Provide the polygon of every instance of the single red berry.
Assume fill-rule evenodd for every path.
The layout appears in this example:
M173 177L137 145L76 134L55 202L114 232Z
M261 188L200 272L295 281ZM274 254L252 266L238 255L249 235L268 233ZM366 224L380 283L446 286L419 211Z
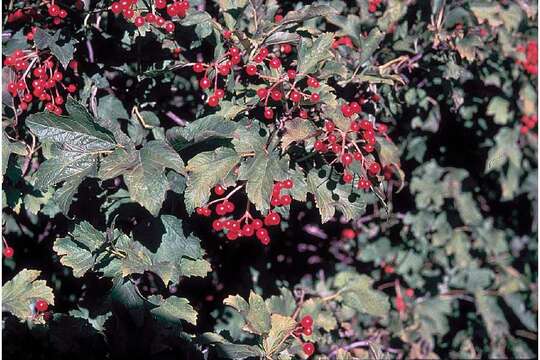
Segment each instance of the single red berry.
M255 232L255 230L253 226L249 224L244 224L244 225L242 228L242 235L246 237L248 237L253 236L253 235Z
M251 225L252 225L255 230L261 229L263 225L263 224L262 220L258 219L254 219Z
M33 98L33 96L29 93L28 93L23 96L23 100L26 102L31 102Z
M145 16L145 21L149 23L154 23L156 21L156 17L155 14L151 13L147 13Z
M354 132L358 132L360 130L360 126L359 122L355 121L351 121L350 128L350 130Z
M228 231L226 236L228 240L232 240L230 241L236 240L239 236L240 235L239 231L231 230L229 231Z
M267 229L266 229L262 227L256 230L256 237L260 240L266 237L268 237L268 233Z
M225 76L229 74L230 70L230 66L226 65L228 64L223 64L218 67L218 71L220 75Z
M268 56L269 52L268 48L264 47L260 49L259 52L258 56L259 56L264 59L265 58Z
M309 118L308 117L308 112L304 110L301 110L299 114L300 118L305 119Z
M199 82L200 87L204 90L209 88L211 86L211 82L207 77L203 77Z
M226 39L228 39L232 36L232 32L229 30L225 30L223 33L223 37Z
M316 103L320 100L320 95L318 93L315 93L311 94L310 98L311 102Z
M353 115L354 113L350 106L346 104L344 104L341 106L341 110L342 114L346 117L349 117Z
M303 328L302 331L303 335L307 336L311 336L313 332L312 328L310 327L306 328Z
M289 195L288 194L281 196L281 198L279 200L281 204L281 205L286 206L290 205L292 202L292 197Z
M278 90L277 89L273 89L270 94L271 98L275 101L280 101L282 97L282 93Z
M268 91L265 87L257 89L257 94L260 99L264 99L266 98L268 94Z
M352 182L354 178L353 174L349 172L345 172L343 175L343 181L346 183L350 183Z
M225 91L223 89L217 88L214 92L214 96L215 96L221 99L222 98L225 96Z
M408 297L413 297L414 295L414 289L410 288L409 288L405 290L405 295Z
M166 22L164 26L165 30L169 33L173 33L175 29L175 26L173 22L167 21L169 22Z
M154 2L157 9L162 9L166 8L167 4L167 1L165 0L155 0L155 2Z
M294 183L292 179L286 179L286 180L282 182L283 187L286 189L291 189L294 185Z
M314 144L314 149L319 152L324 152L328 149L327 148L323 141L319 140L316 140Z
M310 77L309 79L308 77L307 84L308 86L314 88L318 88L320 85L319 81L317 79Z
M374 129L371 123L371 122L365 119L362 119L359 124L361 129L366 131Z
M281 22L283 19L283 15L275 15L274 20L277 23Z
M255 75L257 73L257 69L255 65L251 64L250 64L246 66L246 73L251 76Z
M140 16L137 16L134 20L134 24L136 27L140 27L144 25L145 24L145 20L144 17Z
M356 234L356 233L353 229L349 228L347 228L342 230L341 237L344 239L351 239L355 238Z
M207 102L210 107L216 107L219 103L219 97L213 95L208 98L208 102Z
M199 63L194 64L193 67L193 71L196 73L200 73L204 72L204 67L203 63L197 62Z
M275 212L272 211L265 217L264 222L265 225L268 226L278 225L281 221L281 218L279 214Z
M287 75L289 79L290 80L294 80L296 76L296 71L292 69L288 69L290 70L287 70Z
M272 197L271 200L271 206L275 207L280 206L282 206L282 203L280 198L278 197Z
M62 19L66 18L68 14L66 10L62 9L61 9L58 16Z
M306 315L301 319L300 323L303 328L311 328L313 325L313 319L311 315Z
M235 55L231 56L231 63L235 65L240 63L241 61L241 56L239 55Z
M374 162L370 164L368 170L372 175L376 175L380 172L381 168L379 164L376 162Z
M384 272L388 274L390 274L394 273L394 267L390 265L385 265L384 268Z
M285 54L288 54L292 52L292 47L291 45L286 43L287 44L282 44L280 47L280 51Z
M289 94L289 99L292 101L297 103L301 101L302 97L302 95L298 92L294 90Z
M54 17L59 15L60 11L61 10L59 6L55 5L51 5L48 7L48 11L49 15Z
M325 128L328 133L329 131L329 133L334 131L335 129L335 124L331 121L325 121Z
M214 188L214 193L219 196L223 195L225 193L225 189L219 184L217 184Z
M69 84L67 87L67 91L71 93L73 93L77 91L77 89L76 85L72 84Z
M350 103L349 102L349 106L351 110L353 113L357 113L361 112L361 107L359 103L355 101L354 101Z
M226 214L226 209L224 204L222 203L221 203L217 205L215 210L217 215L221 216Z
M351 164L353 160L353 156L349 153L344 153L341 158L341 163L345 166L347 166Z
M203 208L203 216L208 217L212 214L212 211L208 208Z
M313 344L308 342L303 344L303 350L305 354L309 357L310 356L314 353L315 349L314 345Z
M281 67L281 62L279 58L276 57L272 59L269 64L271 68L277 69Z
M274 113L272 109L267 107L264 110L264 118L268 120L272 120L274 116Z
M4 247L3 252L3 253L6 258L12 258L14 255L14 249L12 247L6 246L8 247Z
M379 124L377 128L377 131L380 133L385 133L389 130L388 129L387 125L383 124Z
M42 299L38 299L35 303L35 307L38 312L43 312L47 311L48 307L48 302Z
M235 204L227 200L224 203L226 212L229 213L230 213L234 212L235 208Z
M220 231L222 230L224 225L222 221L218 219L215 219L212 224L213 229L216 231Z
M269 244L270 242L271 241L269 236L265 236L267 237L264 237L260 239L259 239L261 243L261 244L265 245L265 246Z

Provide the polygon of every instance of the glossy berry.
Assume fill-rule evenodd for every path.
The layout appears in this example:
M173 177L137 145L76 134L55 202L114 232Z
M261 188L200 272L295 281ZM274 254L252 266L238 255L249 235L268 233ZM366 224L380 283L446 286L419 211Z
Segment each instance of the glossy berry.
M311 328L313 325L313 319L311 315L305 315L300 321L301 326L304 328Z
M255 235L256 233L256 237L260 240L264 238L268 237L268 231L264 228L260 227L262 228L257 229Z
M144 17L140 16L137 16L134 20L134 24L136 27L140 27L144 25L145 24L145 20Z
M253 226L248 224L246 224L242 227L242 231L241 232L243 236L248 237L253 236L253 235L255 232L255 230Z
M342 114L346 117L349 117L353 115L354 113L350 106L346 104L345 104L341 106L341 110Z
M165 30L169 33L173 33L175 29L175 27L174 23L173 23L169 21L167 22L166 22L164 26Z
M385 265L384 267L384 271L386 274L390 274L394 273L394 267L390 265Z
M214 188L214 193L219 196L223 195L225 193L225 189L221 185L217 184Z
M283 182L282 184L285 189L292 189L292 188L294 185L294 183L292 179L288 179L284 181Z
M40 299L35 302L35 307L38 312L43 312L47 311L48 307L48 305L47 301L43 300L44 299Z
M272 109L267 107L264 110L264 118L268 120L272 120L274 116L274 113Z
M369 166L368 170L372 175L376 175L380 172L381 168L379 164L375 162L374 162Z
M357 113L361 112L361 107L358 102L354 101L349 104L349 106L350 108L353 113Z
M296 71L292 69L288 69L290 70L287 70L287 75L289 80L294 80L296 77Z
M352 182L354 178L353 174L352 174L348 172L344 173L343 177L343 181L348 184Z
M224 200L225 209L227 213L231 213L234 212L235 208L235 204L227 200L225 202Z
M255 65L254 65L251 64L246 66L246 73L251 76L255 75L257 73L257 69Z
M6 246L8 247L4 247L3 251L3 255L7 258L12 258L14 254L14 249L12 247Z
M269 64L271 68L277 69L281 67L281 62L279 58L273 58L270 62Z
M341 237L344 239L354 239L356 235L356 233L353 229L349 228L347 228L342 230Z
M328 132L333 132L335 129L335 125L334 123L330 121L326 121L325 124L325 130Z
M217 88L214 92L214 96L215 96L221 99L222 98L225 96L225 91L223 89Z
M258 89L257 90L257 95L260 99L264 99L266 98L268 94L268 90L265 88L260 88Z
M325 152L326 150L327 149L325 144L321 140L317 140L314 144L314 149L319 152Z
M313 88L317 88L321 85L320 84L317 79L310 77L309 79L308 77L307 84L308 86Z
M228 39L232 36L232 32L229 30L225 30L223 33L223 37L226 39Z
M308 117L308 112L304 110L301 110L299 114L300 118L305 119L309 118Z
M299 92L292 90L289 96L289 98L290 100L297 103L301 101L302 97L302 96Z
M412 297L414 296L414 289L410 288L409 288L405 290L405 294L406 296L411 298Z
M263 222L259 219L254 219L251 225L252 225L255 230L257 230L261 228L262 228L263 224Z
M204 66L203 64L199 62L199 63L194 64L193 67L193 71L196 73L200 73L204 72Z
M292 202L292 197L289 195L288 194L281 196L281 198L279 200L282 206L287 206L291 204Z
M275 89L273 90L272 90L270 94L271 98L275 101L280 101L282 97L282 94L279 90Z
M309 357L310 356L314 353L315 349L314 345L313 344L308 342L303 344L303 350L305 354Z
M283 19L283 15L275 15L274 20L277 23L281 22Z
M311 93L310 100L311 102L315 103L319 102L320 98L320 95L317 93L313 93L312 95Z
M199 82L200 87L204 90L209 88L211 86L211 82L207 77L203 77Z
M208 98L208 105L212 107L216 107L219 103L219 98L217 96L213 95Z
M306 327L308 328L303 328L302 333L303 335L307 336L311 336L313 332L312 328L310 327Z
M281 222L281 218L279 214L275 212L271 212L265 217L264 222L264 223L266 226L270 226L277 225Z
M60 11L61 10L59 6L55 5L52 5L48 7L48 11L49 15L54 17L59 15Z
M226 236L228 240L232 240L231 241L235 240L239 237L240 233L239 232L234 230L229 230L231 231L228 231Z
M341 157L341 163L345 166L347 166L351 164L354 158L353 157L350 153L344 153Z

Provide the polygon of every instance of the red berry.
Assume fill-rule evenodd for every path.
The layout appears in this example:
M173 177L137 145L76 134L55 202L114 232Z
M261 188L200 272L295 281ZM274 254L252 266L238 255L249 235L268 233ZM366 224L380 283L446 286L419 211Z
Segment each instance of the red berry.
M48 307L48 302L42 299L38 299L35 303L35 307L38 312L43 312L47 311Z
M224 76L228 75L230 71L230 67L226 64L222 65L221 64L218 68L218 71L220 75Z
M320 84L317 79L310 77L309 79L308 77L307 84L308 86L313 88L317 88L321 85Z
M384 272L388 274L390 274L394 273L394 269L393 266L389 265L385 265L384 268Z
M229 30L225 30L223 33L223 37L226 39L228 39L232 36L232 32Z
M276 57L272 59L269 64L271 68L278 69L280 66L281 68L281 62L279 58Z
M335 129L335 124L331 121L326 121L325 124L325 128L327 132L333 132Z
M302 95L298 92L293 90L289 95L289 99L294 102L300 102L302 98Z
M220 185L219 184L214 187L214 193L219 196L223 195L225 193L225 189Z
M264 228L260 227L262 228L257 229L255 235L256 233L256 237L260 240L265 238L268 237L268 231Z
M204 72L204 67L203 63L197 62L199 63L194 64L193 67L193 71L196 73L200 73Z
M274 20L277 23L281 22L283 20L283 16L281 15L275 15Z
M290 205L292 202L292 197L289 195L288 194L281 196L281 198L279 200L281 204L281 205L286 206Z
M215 210L217 215L221 216L226 214L226 209L224 204L222 203L221 203L217 205Z
M14 254L14 249L11 247L8 246L3 249L3 253L6 258L12 258Z
M312 94L311 94L310 98L311 102L315 103L319 101L320 99L320 95L318 93L314 93Z
M408 297L413 297L414 295L414 289L410 288L409 288L405 290L405 295Z
M156 16L152 13L147 13L145 16L145 21L149 23L154 23L156 20Z
M272 120L274 116L274 113L272 109L267 107L264 110L264 118L268 120Z
M308 342L303 344L303 350L305 354L309 357L310 356L314 353L315 349L314 345L313 344Z
M284 181L283 182L282 184L285 189L291 189L294 185L294 184L293 180L289 179L288 179Z
M306 327L308 328L303 328L302 332L303 334L303 335L307 336L311 336L313 332L312 328L310 327Z
M264 237L260 239L259 239L262 244L264 245L268 245L270 242L270 238L271 237L268 236Z
M231 213L234 212L235 208L235 204L227 200L225 202L224 200L225 209L227 213Z
M251 225L252 225L255 230L261 229L263 225L263 222L259 219L254 219Z
M62 9L61 9L59 13L59 17L62 19L66 18L68 14L66 10Z
M309 118L308 117L308 115L307 111L303 110L299 113L300 118L305 119Z
M203 77L199 82L200 87L204 90L209 88L211 86L211 82L207 77Z
M255 75L257 73L257 69L255 65L251 64L246 66L246 73L251 76Z
M356 121L352 121L350 125L350 130L354 132L358 132L360 129L360 124Z
M235 55L239 55L240 53L240 49L236 47L232 47L229 49L229 53L234 56Z
M292 69L290 69L287 71L287 75L289 79L290 80L294 80L296 76L296 71Z
M231 63L235 65L239 63L240 63L241 59L241 56L239 55L233 55L231 58Z
M248 224L244 224L244 225L242 228L242 235L246 237L248 237L252 236L255 232L255 230L253 226Z
M215 96L221 99L222 98L225 96L225 91L223 89L217 88L214 92L214 96Z
M348 172L347 172L345 173L344 173L343 177L343 181L346 183L350 183L352 182L354 177L352 176L354 175Z
M174 32L175 28L175 27L174 23L173 23L169 21L165 23L164 27L167 32L170 33Z
M226 236L228 240L232 240L231 241L235 240L239 237L240 233L239 232L234 230L229 230L231 231L228 231Z
M264 59L265 58L268 56L269 52L269 50L265 47L264 47L260 49L259 52L258 56L259 56Z
M365 119L361 120L359 125L362 130L366 130L366 131L374 129L373 128L371 122Z
M344 153L341 158L341 163L345 166L347 166L351 164L353 160L353 156L349 153Z
M356 236L356 232L352 229L351 228L347 228L342 230L341 237L344 239L352 239Z
M321 140L317 140L314 144L314 149L319 152L325 152L326 150L326 145Z
M282 44L280 47L280 51L285 54L290 54L288 53L292 52L292 46L289 44Z
M353 115L354 113L350 106L346 104L345 104L341 106L341 110L342 114L346 117L349 117Z
M354 101L349 104L349 106L350 108L353 113L357 113L361 112L361 107L359 103Z
M49 15L54 17L59 15L60 11L61 10L59 6L55 5L52 5L48 7L48 11Z
M167 4L167 1L165 0L155 0L155 2L154 2L157 9L162 9L166 8Z
M388 129L387 125L383 124L379 124L377 128L377 131L380 133L385 133L389 130Z
M257 94L260 99L264 99L266 98L268 94L268 90L265 88L260 88L258 89L257 90Z
M301 319L300 323L303 328L311 328L313 325L313 319L311 315L306 315Z
M270 94L271 98L275 101L280 101L282 97L282 94L279 90L275 89L273 90L272 90Z
M222 230L224 225L222 221L217 219L215 219L212 224L213 229L216 231L220 231Z
M219 103L219 98L217 96L213 95L208 98L208 105L212 107L216 107Z
M69 84L67 87L67 91L71 93L73 93L77 91L77 89L76 85L72 84Z
M281 218L279 214L275 212L269 212L269 214L265 217L264 222L265 225L268 226L278 225L281 221Z
M373 175L377 175L380 171L381 169L380 165L376 162L373 162L373 163L369 165L368 171Z
M144 25L145 24L145 20L144 17L140 16L137 16L134 21L134 25L137 27L140 27Z

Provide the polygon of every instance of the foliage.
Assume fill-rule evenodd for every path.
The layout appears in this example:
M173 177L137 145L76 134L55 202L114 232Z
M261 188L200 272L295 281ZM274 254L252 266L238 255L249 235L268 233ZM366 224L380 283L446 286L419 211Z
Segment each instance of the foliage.
M57 357L118 358L128 355L149 358L307 358L372 359L403 358L536 358L537 341L537 4L524 1L416 1L380 0L293 2L260 1L95 1L69 2L13 2L3 4L3 122L2 143L4 272L2 305L5 354L15 358Z

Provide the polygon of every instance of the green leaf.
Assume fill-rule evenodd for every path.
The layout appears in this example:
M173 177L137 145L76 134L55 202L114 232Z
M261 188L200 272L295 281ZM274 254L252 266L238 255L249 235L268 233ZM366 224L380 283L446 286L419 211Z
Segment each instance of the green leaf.
M67 116L59 116L47 111L30 115L26 120L26 124L31 131L39 137L41 141L49 140L55 143L64 145L66 149L76 152L98 152L113 149L116 145L114 138L110 132L97 124L83 106L68 96L66 104Z
M317 65L321 62L329 59L333 56L330 51L334 38L334 33L323 33L310 45L304 37L302 40L300 45L298 57L297 72L300 74L309 74L317 70Z
M215 347L221 357L228 359L239 360L249 358L260 358L264 356L263 351L259 348L255 346L239 344L225 343L220 344L216 344Z
M287 12L286 16L282 19L279 25L281 27L289 24L302 22L311 19L318 17L325 17L334 15L338 12L332 7L327 5L309 5L301 7L299 10L291 11Z
M34 35L34 42L37 47L41 50L49 48L51 52L58 60L66 70L69 63L74 57L74 53L75 49L73 45L74 40L68 39L60 39L61 34L62 30L58 30L53 33L47 30L38 27Z
M186 209L191 214L196 207L204 206L210 197L210 189L214 187L217 183L223 183L229 177L233 177L233 170L242 158L233 150L225 147L221 147L213 151L203 152L198 154L189 161L186 168L188 172L186 192L184 193Z
M33 270L23 269L10 280L5 283L2 287L2 311L6 311L17 317L22 321L28 320L33 314L32 306L37 300L42 299L46 301L49 305L54 305L54 295L52 289L47 286L45 280L37 280L41 273L39 270Z
M234 131L238 128L237 123L226 119L222 116L213 114L196 120L190 123L186 127L179 129L179 134L188 141L200 142L210 138L231 138Z
M486 112L487 115L493 116L494 120L496 124L503 125L507 124L508 120L513 117L513 112L509 111L510 103L506 100L498 96L492 98L488 105Z
M263 213L267 212L270 208L270 197L275 181L281 181L287 179L288 162L286 158L279 158L279 156L275 151L268 155L263 152L259 152L255 156L244 161L239 168L239 180L247 180L246 192L250 201L255 205L256 209Z
M292 331L296 328L297 323L294 319L288 316L284 316L279 314L271 314L271 327L270 331L265 339L264 338L263 347L267 355L269 356L272 354L280 352L287 344L284 344L284 340L291 335Z
M107 95L99 99L97 110L97 117L104 119L110 119L116 121L119 119L129 119L129 116L122 102L118 98L113 95Z
M350 272L341 272L336 277L334 281L335 287L339 289L344 304L353 308L361 313L366 313L373 316L386 317L390 310L390 305L387 297L384 293L372 289L372 285L374 280L365 275L361 275Z
M282 143L282 148L285 149L293 142L300 142L315 134L317 129L309 120L305 120L300 118L293 118L295 119L285 122L285 132L281 139Z
M150 311L158 320L170 323L177 323L181 320L184 320L196 326L197 318L197 313L189 303L188 299L171 296L160 303L158 307L155 308Z
M249 309L246 315L246 322L248 327L250 331L260 335L266 334L270 331L271 325L271 318L270 314L262 297L251 290L249 297Z

